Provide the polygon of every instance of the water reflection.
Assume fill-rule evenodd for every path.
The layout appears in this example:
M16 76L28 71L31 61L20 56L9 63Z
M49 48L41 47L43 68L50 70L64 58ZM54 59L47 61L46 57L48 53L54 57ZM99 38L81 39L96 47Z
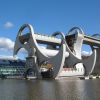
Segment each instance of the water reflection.
M100 91L99 87L100 81L100 79L90 80L77 80L69 79L53 80L10 80L6 79L8 80L0 80L0 100L99 100L100 98L100 94L99 96Z

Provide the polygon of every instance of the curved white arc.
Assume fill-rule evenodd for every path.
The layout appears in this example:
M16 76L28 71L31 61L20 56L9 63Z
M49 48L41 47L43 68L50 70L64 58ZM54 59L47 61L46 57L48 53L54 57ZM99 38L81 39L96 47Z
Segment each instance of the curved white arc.
M97 55L96 59L96 63L92 73L96 73L96 74L100 75L100 48L96 48Z
M24 24L20 29L17 36L17 42L16 42L19 47L23 47L29 52L30 52L29 49L28 42L30 45L30 49L33 45L36 50L36 54L37 52L39 56L37 57L40 58L42 60L50 60L51 62L54 66L53 65L54 69L54 73L53 77L56 77L60 69L63 67L64 59L63 60L62 57L65 58L64 54L65 52L65 47L64 49L65 45L63 40L62 43L60 44L62 44L58 53L54 56L50 58L49 58L44 54L43 54L38 46L37 42L35 38L34 31L31 25L27 24ZM27 43L28 44L22 44L19 39L19 36L23 35L22 34L22 32L25 27L28 27L30 31L30 38ZM39 74L39 69L38 71L39 66L37 64L36 68L36 72L37 70ZM56 58L57 59L60 58L61 60L58 62L56 62ZM62 37L62 33L58 33L61 35ZM15 51L17 50L18 52L18 46L17 49ZM62 55L63 53L63 57ZM53 62L52 60L53 58Z
M67 64L68 66L72 66L73 67L76 63L80 63L81 61L81 59L77 58L72 52L68 46L65 39L65 35L63 34L62 33L62 38L66 46L66 52L70 53L69 54L69 56L70 57L66 58ZM55 37L55 36L58 34L54 33L51 35ZM58 31L58 33L59 33L59 32Z
M14 49L13 56L16 56L18 52L23 46L20 42L19 39L18 35L15 42Z
M63 68L65 60L65 55L64 55L66 51L66 47L65 44L62 44L61 48L59 52L56 56L52 57L53 58L48 60L53 64L53 70L54 74L53 72L53 78L55 78L59 77L59 75L61 72Z
M52 59L49 58L49 60L53 65L53 78L57 78L61 72L63 68L65 60L66 47L65 42L65 38L64 34L59 32L55 32L52 36L59 35L59 33L62 37L62 41L61 46L59 52L56 56L52 57ZM69 56L69 55L68 54L68 56Z
M66 43L67 48L68 52L71 52L69 53L78 59L81 59L81 55L78 53L81 52L82 43L83 43L84 34L83 30L79 27L74 27L70 29L68 33L68 35L69 35L71 31L75 31L76 29L77 33L77 38L76 42L77 42L74 46L75 52L76 50L76 55L73 53L72 52L69 48L67 42ZM78 47L78 51L77 49Z
M78 27L74 27L72 28L68 31L68 35L70 35L71 31L74 31L74 34L76 29L77 33L79 33L83 35L84 35L84 33L82 29L83 28Z
M28 39L30 40L26 42L28 43L24 44L23 45L19 39L19 36L23 35L22 34L22 30L23 32L24 28L28 27L30 32L32 31L33 33L34 31L31 25L27 24L26 24L22 25L22 26L19 30L16 40L14 48L14 57L16 53L17 54L20 49L23 48L27 50L28 51L28 55L29 57L34 55L34 51L33 48L34 50L33 45L30 45L33 43L28 44L30 43L28 42L31 41L31 38ZM35 66L34 66L37 76L40 74L37 67L35 61L34 63L34 59L33 61ZM28 66L29 66L29 65L28 64ZM27 67L26 68L27 70Z
M82 61L85 68L85 74L86 76L90 75L93 71L96 63L96 59L97 53L95 49L92 54L92 55L85 59L82 60L84 61Z
M76 50L76 55L72 52L68 46L67 42L65 43L66 45L66 51L69 52L69 56L70 55L66 60L66 62L68 66L72 66L72 68L75 64L80 63L82 62L81 55L81 54L80 51L81 53L82 42L83 44L84 33L82 29L77 27L74 27L71 29L70 30L68 33L73 30L77 28L78 30L77 31L78 33L77 38L77 42L74 46L75 52ZM79 51L78 52L77 47L79 44L79 48L78 46ZM80 41L80 43L78 44L77 45L78 41ZM81 31L81 35L80 33ZM80 53L79 55L78 53ZM79 30L80 30L80 31L79 32Z
M18 36L21 36L22 35L22 31L27 27L28 27L30 32L28 33L34 32L32 25L28 24L23 24L20 28L18 32Z
M68 53L70 54L76 58L76 57L72 52L68 46L65 39L65 36L62 32L62 38L66 46L66 51L70 52ZM53 32L52 36L56 36L58 34L54 33ZM59 32L58 31L58 33L59 33Z
M17 55L18 51L23 47L27 50L29 48L26 48L25 44L22 44L19 39L20 38L18 37L22 35L22 31L27 27L28 27L30 32L32 32L30 31L34 32L33 27L29 24L25 24L23 25L22 25L18 32L17 37L15 43L13 55L15 55L13 56Z
M57 75L58 77L58 72L61 72L59 71L63 68L63 64L65 60L64 57L65 59L65 54L64 56L65 52L65 44L63 40L62 41L61 46L58 53L54 56L50 58L45 56L43 55L45 54L41 54L43 53L39 50L41 50L38 46L38 45L34 36L34 34L32 34L33 40L33 45L34 45L39 56L37 57L40 58L41 61L46 61L46 60L50 62L53 66L53 73L54 71L53 77L54 79ZM62 37L62 33L58 33L61 35Z
M36 50L38 55L39 52L39 56L44 57L46 58L47 56L41 52L40 47L39 47L35 37L35 34L32 26L30 26L30 37L31 39L29 41L31 45L32 43L32 48L33 46Z
M31 48L33 48L34 50L34 47L39 55L38 58L43 58L42 59L42 61L45 57L46 60L46 58L40 51L38 47L38 45L35 38L33 27L30 25L28 25L30 31L30 37L29 42L28 40L29 45L27 44L24 45L24 49L25 47L28 51L29 55L31 55L31 51L29 50L31 46ZM37 63L38 63L38 61L35 65L35 66L37 77L40 76L39 67ZM35 51L33 50L32 54L33 53L34 55ZM24 27L27 26L27 25L26 25L22 27L26 28ZM20 30L19 32L20 34L18 35L21 35ZM30 45L30 47L28 46ZM35 54L34 56L36 56ZM40 60L41 60L41 59L40 59Z

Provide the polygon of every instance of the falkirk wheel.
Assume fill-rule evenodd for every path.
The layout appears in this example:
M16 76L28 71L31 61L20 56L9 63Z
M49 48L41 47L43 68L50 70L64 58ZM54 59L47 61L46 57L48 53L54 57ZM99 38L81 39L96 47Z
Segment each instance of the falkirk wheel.
M92 36L89 36L85 35L82 29L78 27L74 27L71 29L69 31L66 35L66 36L61 32L56 32L51 35L52 36L42 35L34 32L33 27L29 24L25 24L23 25L22 25L18 32L18 34L16 38L14 49L14 56L16 56L18 52L21 48L23 48L28 52L28 56L26 58L26 62L25 77L27 77L27 74L30 69L34 71L37 78L45 77L51 78L55 78L59 77L61 72L62 72L63 67L65 66L68 68L75 68L76 66L84 68L84 72L83 74L84 76L88 76L94 73L96 73L100 74L100 38L97 38L97 36L100 36L99 34L96 34ZM83 60L81 51L83 43L84 44L90 45L90 46L92 50L92 54L87 57L86 56ZM24 34L23 33L26 28L30 31ZM45 48L45 49L42 47L40 45L44 46ZM43 73L44 69L45 71L45 75Z

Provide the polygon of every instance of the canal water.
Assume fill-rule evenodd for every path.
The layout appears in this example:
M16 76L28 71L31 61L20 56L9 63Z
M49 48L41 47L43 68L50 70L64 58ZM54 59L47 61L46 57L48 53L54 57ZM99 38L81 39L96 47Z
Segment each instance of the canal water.
M0 100L100 100L100 79L88 80L71 79L70 79L66 78L68 79L48 80L22 80L12 79L8 79L0 80Z

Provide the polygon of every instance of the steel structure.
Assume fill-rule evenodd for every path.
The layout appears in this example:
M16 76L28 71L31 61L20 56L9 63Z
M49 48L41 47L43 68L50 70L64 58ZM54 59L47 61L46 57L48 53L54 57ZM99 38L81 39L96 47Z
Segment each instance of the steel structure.
M76 66L81 67L83 67L85 70L84 75L89 75L93 73L97 73L100 74L100 39L96 38L97 34L93 36L86 36L81 28L77 27L73 27L66 35L66 36L61 32L56 32L54 33L50 36L43 35L35 33L34 32L33 27L29 24L26 24L22 25L18 32L18 34L16 38L14 49L14 56L17 55L18 51L22 48L26 49L28 53L28 57L26 59L26 67L25 76L27 76L27 74L30 69L34 71L37 78L41 78L42 76L42 70L43 68L48 69L46 76L48 74L52 75L49 77L54 78L60 77L59 76L63 68L64 67L75 68ZM92 53L89 57L87 57L84 59L82 59L81 48L82 50L82 44L87 44L91 46L93 52ZM24 29L25 29L28 28L29 30L29 32L25 34L22 34ZM44 44L42 45L46 48L44 49L39 46L39 45L40 44Z

